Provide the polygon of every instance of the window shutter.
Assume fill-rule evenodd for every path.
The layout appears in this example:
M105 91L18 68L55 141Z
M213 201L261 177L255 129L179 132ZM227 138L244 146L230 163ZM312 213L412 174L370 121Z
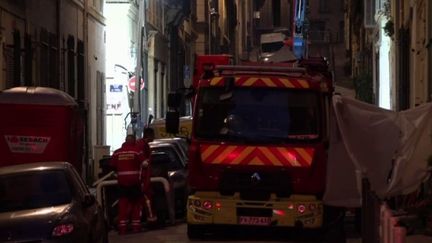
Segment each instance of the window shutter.
M365 28L374 28L376 24L375 19L375 11L376 13L375 4L375 0L365 0L364 11L364 24Z

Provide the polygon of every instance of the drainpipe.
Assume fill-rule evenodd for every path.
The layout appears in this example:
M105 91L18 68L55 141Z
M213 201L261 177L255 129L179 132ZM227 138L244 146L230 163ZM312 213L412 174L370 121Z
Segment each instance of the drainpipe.
M3 43L5 39L3 32L4 28L2 26L2 19L3 11L0 7L0 57L3 57ZM0 90L6 89L5 88L5 81L0 81ZM3 58L0 58L0 70L3 70ZM2 77L2 73L0 73L0 77Z
M141 117L136 121L140 124L135 124L134 128L134 132L136 136L141 137L140 126L145 119L144 114L141 103L141 82L140 82L143 77L146 77L147 69L146 67L143 68L143 52L143 46L147 46L146 23L146 15L145 0L141 0L138 4L138 9L137 40L137 58L135 72L136 81L135 82L135 89L133 99L133 106L132 111L137 114L141 114Z
M88 51L89 47L88 34L88 6L89 0L84 0L83 23L84 60L84 78L86 86L84 92L84 99L82 102L82 106L81 108L83 112L85 121L87 125L86 126L84 134L85 138L84 153L84 160L86 164L84 165L83 171L85 171L85 177L87 181L91 180L90 166L93 164L89 155L93 153L92 150L93 149L91 145L92 123L89 113L88 101L90 96L91 84L89 76L89 56Z
M429 1L426 2L428 11L427 17L428 16L427 22L428 30L428 36L427 34L428 41L426 45L426 46L428 50L428 59L427 57L428 62L429 70L427 74L427 80L429 80L428 85L428 90L427 101L430 102L432 101L432 45L432 18L432 3Z
M146 0L144 0L143 7L143 20L142 37L142 41L143 45L140 47L144 47L143 52L142 50L143 57L141 58L142 60L143 74L143 81L148 83L148 40L147 29L146 4ZM141 120L145 123L146 123L148 115L148 88L147 90L148 85L146 85L142 95L140 95L141 99L140 98Z
M60 15L62 4L62 0L57 0L56 3L56 21L57 41L57 51L58 55L57 58L57 63L59 63L57 72L57 79L59 83L58 87L61 89L64 88L65 80L62 80L62 69L61 60L62 50L61 35L62 31L61 18L61 13Z

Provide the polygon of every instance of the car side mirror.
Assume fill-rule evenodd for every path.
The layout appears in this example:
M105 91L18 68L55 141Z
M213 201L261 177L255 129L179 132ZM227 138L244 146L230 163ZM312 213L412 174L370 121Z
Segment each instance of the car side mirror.
M86 194L83 199L82 203L84 207L89 207L93 205L96 201L95 197L94 196L90 194Z

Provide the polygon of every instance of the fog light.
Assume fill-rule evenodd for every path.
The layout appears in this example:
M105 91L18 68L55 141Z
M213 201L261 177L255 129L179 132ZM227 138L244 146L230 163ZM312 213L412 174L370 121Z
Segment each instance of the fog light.
M221 203L220 202L216 202L215 205L216 208L219 209L221 208Z
M200 207L201 206L201 202L199 200L195 200L194 203L194 204L196 207Z
M70 233L74 230L74 226L71 224L61 224L63 225L59 225L54 228L52 234L54 236L62 236Z
M306 209L305 205L301 204L300 204L297 209L300 214L303 214L304 213Z

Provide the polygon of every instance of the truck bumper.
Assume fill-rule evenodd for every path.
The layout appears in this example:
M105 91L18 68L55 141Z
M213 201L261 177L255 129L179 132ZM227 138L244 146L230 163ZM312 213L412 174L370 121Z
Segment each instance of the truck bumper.
M284 227L293 227L308 228L312 229L321 227L323 222L323 206L321 201L317 200L315 196L293 195L287 198L278 198L274 195L267 201L259 201L241 200L237 192L234 196L223 196L216 192L198 192L188 197L187 218L187 223L191 225L244 225Z

